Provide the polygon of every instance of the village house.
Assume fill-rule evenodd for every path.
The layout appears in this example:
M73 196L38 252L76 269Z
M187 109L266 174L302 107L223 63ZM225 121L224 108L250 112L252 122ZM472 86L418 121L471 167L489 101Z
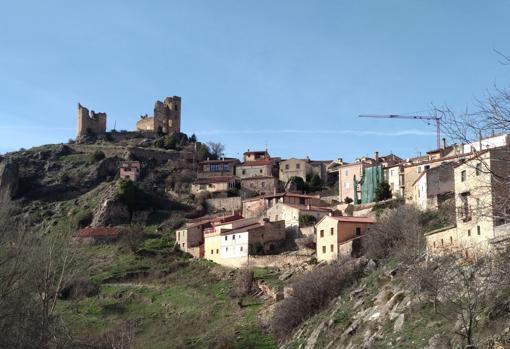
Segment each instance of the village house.
M326 202L322 201L319 195L309 195L287 192L283 193L276 193L268 195L260 196L243 200L243 206L242 211L245 218L265 216L266 210L272 207L278 202L297 205L327 207L328 205Z
M234 215L217 217L204 217L196 221L187 223L184 227L176 231L176 244L181 251L191 254L195 258L204 258L204 230L212 227L212 223L226 223L232 221L241 219L242 217L236 213Z
M217 160L207 160L199 163L199 171L197 180L194 181L191 186L191 193L196 195L203 192L216 193L227 193L228 191L237 187L237 183L235 175L235 166L240 163L238 159L230 158L224 158Z
M120 178L124 179L128 179L134 182L135 182L139 179L141 166L139 161L122 161L120 165Z
M362 177L364 169L375 165L376 161L371 158L366 157L358 159L353 163L349 164L347 163L343 165L338 167L339 171L339 201L344 203L346 199L354 200L355 194L359 199L361 196L361 186L359 183Z
M319 160L310 160L309 158L303 159L289 158L291 159L284 160L280 162L279 173L279 179L281 182L286 183L293 177L300 177L305 181L315 175L317 175L323 182L327 181L327 175L326 166L331 163L331 160L327 160L323 161Z
M344 257L348 257L355 253L360 242L360 237L364 235L371 225L375 223L375 219L368 217L357 217L335 216L325 215L315 226L316 235L317 261L334 261Z
M242 189L251 193L255 193L259 195L265 195L269 193L273 193L279 189L279 182L277 178L270 176L258 176L256 177L243 178L240 180L241 188Z
M322 207L307 205L291 204L279 202L267 210L266 217L272 222L276 222L281 220L285 220L285 227L288 231L292 231L296 237L304 235L300 232L300 227L303 227L306 219L310 219L314 220L313 224L318 221L324 216L329 214L333 211L327 207Z
M413 201L421 210L446 208L444 206L454 199L454 164L452 163L445 162L440 165L423 171L413 184Z
M242 219L225 222L212 222L211 227L204 230L204 258L223 265L239 267L248 261L248 256L251 254L274 251L281 241L285 240L285 227L283 221L272 223L266 221L259 218L252 218L248 219Z
M485 150L454 166L454 192L456 211L455 226L447 227L430 232L426 234L427 248L429 255L457 251L469 257L481 251L486 251L502 240L508 239L510 235L510 222L508 214L510 210L508 201L509 189L507 183L500 181L493 173L506 178L510 175L510 162L509 151L507 147L503 148Z
M386 181L390 186L391 193L393 198L399 197L403 197L403 188L402 181L403 175L402 173L403 169L402 164L398 164L385 168L384 169L384 177Z

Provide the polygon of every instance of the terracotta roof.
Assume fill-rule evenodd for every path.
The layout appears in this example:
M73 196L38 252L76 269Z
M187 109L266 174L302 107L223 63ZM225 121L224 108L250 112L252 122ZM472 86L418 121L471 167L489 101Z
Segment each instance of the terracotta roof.
M254 228L258 228L263 226L263 225L257 222L258 223L253 223L245 226L237 227L233 229L229 229L223 230L221 231L220 235L228 235L246 231Z
M236 179L235 178L234 176L215 176L217 177L200 178L194 181L193 184L207 184L214 183L229 182Z
M280 204L286 205L290 207L296 208L300 210L307 211L319 211L328 212L332 211L332 209L327 207L322 207L310 205L304 205L294 204L282 203Z
M83 238L92 237L96 238L107 237L117 237L122 233L122 229L117 228L105 227L95 228L87 227L89 228L84 228L78 231L78 237Z

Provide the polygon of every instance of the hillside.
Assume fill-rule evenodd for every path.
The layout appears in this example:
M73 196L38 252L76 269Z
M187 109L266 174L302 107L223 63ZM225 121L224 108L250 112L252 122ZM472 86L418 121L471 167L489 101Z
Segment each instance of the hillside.
M0 319L0 324L11 336L0 340L0 347L37 348L39 338L53 348L278 348L460 348L464 346L462 322L445 295L432 298L430 285L436 285L422 275L439 275L442 265L430 266L422 254L423 232L446 224L447 219L437 212L420 213L398 201L377 207L377 214L391 213L379 223L385 239L394 238L394 229L405 235L415 230L420 232L418 240L410 241L408 237L397 236L398 243L387 250L384 239L367 246L367 253L375 246L386 253L328 265L318 263L311 252L305 263L297 265L284 263L277 267L252 269L247 279L245 270L227 268L205 260L197 260L175 248L175 230L188 220L199 218L208 213L203 198L189 194L190 183L195 177L193 157L194 146L185 141L156 136L146 137L126 132L82 139L77 143L43 146L6 154L0 161L0 248L0 265L6 278L19 293L0 288L0 299L7 309L16 309L22 316ZM509 285L499 282L495 293L490 293L491 302L483 305L476 315L473 336L481 348L509 348L510 338ZM121 227L124 233L118 241L103 244L77 243L74 238L78 230L87 226L97 227L112 226ZM143 177L136 184L120 179L118 169L121 160L139 160ZM414 249L417 241L422 245L412 257L406 254ZM33 333L24 327L21 323L33 324ZM42 275L49 275L45 283L38 283ZM40 308L43 315L32 312ZM50 332L53 339L44 338Z

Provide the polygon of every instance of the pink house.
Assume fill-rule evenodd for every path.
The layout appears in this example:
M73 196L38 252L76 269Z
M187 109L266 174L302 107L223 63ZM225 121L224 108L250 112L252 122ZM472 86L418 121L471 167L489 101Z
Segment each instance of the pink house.
M138 180L140 176L140 162L136 161L124 161L121 163L120 170L120 177L123 179L128 179L134 182Z

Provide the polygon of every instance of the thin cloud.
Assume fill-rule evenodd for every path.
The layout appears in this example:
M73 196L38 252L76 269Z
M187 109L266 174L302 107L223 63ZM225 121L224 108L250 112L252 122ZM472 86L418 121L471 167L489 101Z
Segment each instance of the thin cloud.
M378 136L429 136L437 134L434 132L412 129L397 131L376 131L354 130L305 130L293 129L271 130L224 130L218 129L216 130L206 130L196 131L195 134L200 135L211 135L234 134L252 134L256 135L261 134L297 134L320 135L320 134L327 135L345 135Z

